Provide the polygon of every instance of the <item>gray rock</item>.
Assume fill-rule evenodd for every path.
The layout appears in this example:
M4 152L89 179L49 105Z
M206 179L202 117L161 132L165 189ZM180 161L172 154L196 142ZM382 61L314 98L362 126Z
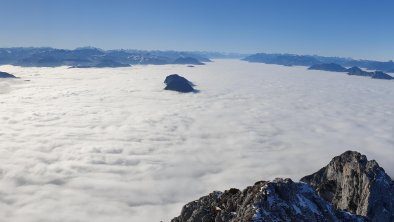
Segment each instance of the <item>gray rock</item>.
M272 221L365 221L365 218L337 210L329 203L319 196L312 187L305 183L296 183L289 179L277 179L271 182L263 181L257 182L252 186L248 187L242 191L234 188L223 192L217 191L185 205L182 210L181 215L173 219L172 222L244 222L251 221L255 222Z
M365 155L353 151L348 151L336 157L325 167L313 174L302 178L301 181L305 182L314 187L320 196L331 203L337 208L368 217L371 221L390 222L394 221L394 184L392 180L378 164L375 160L368 161Z

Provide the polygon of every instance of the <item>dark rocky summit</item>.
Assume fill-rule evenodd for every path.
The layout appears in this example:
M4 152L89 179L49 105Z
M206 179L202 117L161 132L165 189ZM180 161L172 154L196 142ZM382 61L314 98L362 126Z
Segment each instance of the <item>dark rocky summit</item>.
M266 181L257 182L242 191L234 188L221 192L217 191L185 205L182 210L180 216L174 218L171 222L244 222L283 221L373 221L390 222L394 221L394 185L392 180L374 160L368 161L365 156L353 151L348 151L334 158L328 165L317 172L301 179L302 182L294 182L289 179L276 179L272 182Z
M184 93L196 91L193 88L194 84L189 81L185 78L176 74L172 74L172 75L167 76L164 82L167 86L166 85L165 90L170 90Z
M179 58L178 58L172 63L177 64L181 64L198 65L203 65L205 64L201 62L197 59L190 57L181 57Z
M394 63L392 60L388 61L361 60L357 60L349 58L333 57L327 57L315 55L306 55L284 54L277 54L257 53L243 58L243 60L250 62L254 62L270 64L275 64L289 66L293 65L302 66L309 66L319 64L324 64L333 63L338 64L344 67L351 67L355 66L364 68L370 70L380 70L388 72L393 71L394 73Z
M394 77L391 76L385 73L380 71L370 72L364 71L357 67L353 67L346 70L348 71L348 75L366 76L370 77L374 79L379 79L390 80L394 79Z
M358 67L354 66L356 67L352 67L347 70L348 71L348 75L364 76L371 76L371 72L364 71Z
M348 151L341 155L334 158L328 165L317 172L300 180L307 183L315 188L319 195L333 204L336 208L367 217L372 221L394 221L394 184L392 180L378 164L375 160L368 161L366 157L357 152Z
M348 69L337 64L333 63L328 63L330 64L321 64L313 65L307 69L314 70L320 70L336 72L347 72L348 75L352 75L370 77L374 79L379 79L390 80L394 79L394 77L391 76L383 72L379 71L372 72L364 71L358 67L356 66L352 67Z
M371 77L375 79L379 79L390 80L394 79L394 77L391 76L383 72L379 71L376 71L372 73Z
M347 70L346 68L340 65L333 63L329 63L327 64L319 64L313 65L308 68L310 70L321 70L325 71L340 72L346 72Z
M13 75L5 72L1 72L0 70L0 78L17 78Z

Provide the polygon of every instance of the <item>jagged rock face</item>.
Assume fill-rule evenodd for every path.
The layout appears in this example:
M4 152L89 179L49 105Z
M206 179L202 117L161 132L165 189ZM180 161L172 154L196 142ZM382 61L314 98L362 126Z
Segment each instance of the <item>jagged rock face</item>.
M172 222L244 222L251 221L255 222L270 221L364 221L364 218L341 211L335 210L333 206L318 195L310 185L303 183L295 183L289 179L277 179L272 182L264 181L258 182L242 191L235 189L231 189L224 192L214 192L195 201L189 203L183 207L181 215L173 219Z
M331 203L337 208L368 217L372 221L377 221L381 222L388 221L394 221L394 184L390 177L385 172L374 160L368 161L366 157L357 152L348 151L334 158L328 165L317 172L300 180L307 183L315 188L319 195Z

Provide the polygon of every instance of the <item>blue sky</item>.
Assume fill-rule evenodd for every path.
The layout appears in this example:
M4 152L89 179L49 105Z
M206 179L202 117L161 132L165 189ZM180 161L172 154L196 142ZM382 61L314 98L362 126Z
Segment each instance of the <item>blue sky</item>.
M25 46L50 46L60 48L73 48L83 46L94 46L106 49L123 48L146 49L200 50L249 53L260 52L273 52L326 55L385 60L394 59L394 1L388 0L221 0L56 0L0 0L0 47Z

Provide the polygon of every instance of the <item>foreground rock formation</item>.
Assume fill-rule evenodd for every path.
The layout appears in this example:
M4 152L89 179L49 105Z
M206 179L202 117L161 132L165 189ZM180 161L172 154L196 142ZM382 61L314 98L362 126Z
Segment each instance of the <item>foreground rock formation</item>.
M172 74L172 75L167 76L164 82L167 86L166 85L165 90L171 90L184 93L196 91L193 88L193 83L192 83L185 78L176 74Z
M348 151L334 158L328 165L317 172L300 180L304 182L294 182L289 179L276 179L272 182L266 181L260 181L242 191L233 188L222 192L216 191L195 201L189 203L184 206L180 215L172 220L172 222L244 222L251 221L255 222L270 221L376 221L389 222L394 221L394 185L392 180L374 160L368 161L366 157L357 152Z
M301 181L306 182L316 189L317 193L326 200L332 203L336 208L367 217L373 221L394 221L394 184L390 177L385 172L374 160L368 161L366 157L360 153L348 151L341 155L334 158L328 165L317 172L301 179Z

